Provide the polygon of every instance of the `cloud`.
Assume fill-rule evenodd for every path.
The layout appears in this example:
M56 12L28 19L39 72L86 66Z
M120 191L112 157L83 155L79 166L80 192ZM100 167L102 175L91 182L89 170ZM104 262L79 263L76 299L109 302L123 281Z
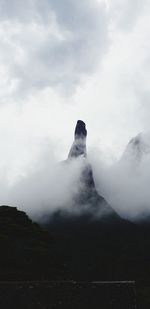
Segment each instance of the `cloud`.
M102 161L117 162L129 140L140 132L149 130L150 107L149 102L150 95L149 86L150 58L150 35L149 31L150 23L149 19L150 5L149 1L109 0L98 1L94 0L82 1L66 0L58 1L46 0L8 1L0 1L0 72L1 76L0 85L0 139L1 143L0 166L4 178L11 184L17 179L30 173L29 168L33 165L45 143L50 143L51 152L56 154L57 161L65 159L72 140L72 133L77 119L82 119L86 122L88 131L88 146L97 148L99 152L103 153L104 160L101 160L99 174L106 178L107 174L102 167ZM120 191L121 183L126 188L124 192L128 191L128 185L123 183L124 179L128 179L128 174L124 176L125 170L110 169L108 179L117 173L122 180L113 190ZM134 187L131 183L130 188Z
M107 16L105 6L98 4L96 0L81 1L70 1L64 0L60 2L51 0L38 1L29 0L25 2L15 1L11 2L7 1L1 1L0 12L0 46L1 50L0 63L0 68L2 72L3 81L1 87L5 89L1 92L2 98L9 95L13 95L19 90L19 96L29 95L33 92L46 87L57 87L66 92L72 92L86 75L93 72L96 68L97 62L104 54L109 42L107 27Z
M93 153L90 158L93 167L96 185L98 190L105 198L116 211L123 217L133 220L139 220L149 218L150 214L150 192L149 188L150 178L150 133L142 133L135 138L131 140L122 156L120 160L110 165L107 164L105 158L101 154L97 152L93 157Z
M51 144L46 142L40 152L35 161L30 164L29 163L25 166L24 173L20 174L17 178L10 178L10 166L1 167L0 172L0 183L1 187L0 198L1 204L15 206L19 209L26 211L32 218L37 219L48 216L59 209L66 210L69 212L74 212L73 204L74 205L73 198L78 193L82 185L80 181L81 172L86 163L84 158L79 158L69 161L58 162Z
M52 126L52 132L57 139L60 132L58 128L53 131L53 121L58 119L61 124L62 140L69 142L69 132L78 118L86 120L90 133L89 144L99 143L100 148L108 148L118 157L128 140L139 132L149 128L149 76L149 13L150 7L147 1L143 4L132 6L131 1L120 1L115 0L110 2L108 8L103 4L95 0L83 1L54 1L29 1L21 3L14 0L12 5L6 0L1 7L0 40L1 44L0 67L1 76L0 87L0 103L9 104L9 108L14 103L14 114L24 102L28 107L27 123L30 116L30 109L33 110L33 102L37 101L34 105L35 115L41 110L41 105L45 106L45 100L47 106L45 114L41 115L40 123L48 124L47 115ZM132 17L133 22L129 32L124 29L118 20L119 15L128 29L129 24L127 18L129 16L128 12L136 12L136 18ZM44 134L51 136L51 131L48 127ZM53 96L54 91L57 98L57 103ZM36 123L37 132L39 132L38 123ZM62 127L63 123L65 127L64 132ZM66 123L67 116L68 130ZM64 95L70 93L68 97Z
M108 0L109 7L111 19L112 23L114 27L120 30L127 31L132 31L135 25L139 18L144 12L145 9L147 9L147 5L149 5L147 0L143 3L139 0L132 0L134 1L126 0Z

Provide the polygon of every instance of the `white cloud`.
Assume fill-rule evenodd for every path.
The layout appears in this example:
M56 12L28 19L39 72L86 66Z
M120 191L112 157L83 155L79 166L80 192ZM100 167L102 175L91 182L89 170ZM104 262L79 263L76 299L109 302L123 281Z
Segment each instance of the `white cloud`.
M45 0L41 2L40 0L16 1L11 2L6 0L0 2L0 46L1 50L0 67L4 72L5 87L9 91L1 94L3 100L8 93L15 96L15 91L19 90L19 95L27 96L31 93L41 88L56 86L67 92L72 92L83 76L88 74L94 71L98 60L103 54L109 43L107 29L107 16L104 4L99 6L96 0L81 1L70 1L66 0L60 1Z
M110 166L107 165L102 155L96 152L97 156L92 154L90 159L92 163L94 171L95 179L98 191L99 191L121 216L129 218L133 220L141 218L149 217L150 213L150 192L149 188L150 178L150 133L145 134L139 134L136 138L131 140L122 157L120 161Z
M102 151L111 162L114 157L119 157L131 137L144 130L149 130L150 107L149 102L150 93L149 88L150 56L150 35L149 31L150 23L149 19L150 9L149 1L137 1L115 0L99 1L95 0L81 1L67 0L57 1L47 0L41 1L37 0L19 1L0 0L0 72L1 76L0 85L0 134L1 146L0 167L4 166L10 182L13 178L17 179L28 170L28 166L32 165L37 158L45 140L49 139L52 144L58 160L66 157L73 138L73 131L77 119L83 119L87 123L89 148L93 145Z
M19 113L18 117L30 119L30 130L32 130L32 118L34 124L34 128L39 134L57 138L61 136L62 140L68 147L72 137L73 128L77 119L82 118L87 122L89 134L89 146L96 141L101 148L112 148L113 153L119 155L130 138L150 126L148 121L150 109L148 104L149 92L148 78L149 72L149 14L150 6L147 1L139 6L139 1L136 5L128 1L123 1L114 0L109 3L109 8L106 12L104 4L92 0L80 2L68 1L46 1L42 2L30 0L21 4L15 1L11 5L8 0L3 3L1 14L1 24L0 28L1 48L0 67L2 76L0 88L0 102L7 103L11 106L15 102L13 113ZM67 93L73 90L72 86L76 86L76 92L69 97L64 96L64 92L59 92L58 88L63 88ZM128 12L136 12L136 18L132 17L132 25L127 21ZM125 31L118 20L119 16L124 23L129 31ZM16 107L23 103L27 108ZM10 127L14 119L10 119ZM41 113L42 105L45 112ZM34 113L38 121L34 120ZM60 126L55 126L59 121ZM7 122L7 116L3 121ZM40 132L38 122L40 122Z

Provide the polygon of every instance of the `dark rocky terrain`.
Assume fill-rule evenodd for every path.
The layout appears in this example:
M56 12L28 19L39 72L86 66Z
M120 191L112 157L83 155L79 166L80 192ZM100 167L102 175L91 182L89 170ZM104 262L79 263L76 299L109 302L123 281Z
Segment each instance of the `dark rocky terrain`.
M70 297L72 289L69 284L68 291L65 288L65 282L69 280L78 282L101 281L113 281L136 280L139 302L142 304L139 308L148 309L150 302L149 298L150 258L149 242L150 230L148 226L120 225L107 224L86 220L85 216L80 218L71 218L56 225L56 223L48 227L50 234L45 231L38 225L32 222L25 213L19 211L14 207L0 206L0 246L1 250L0 261L0 301L2 305L5 300L7 305L0 308L12 308L19 309L20 306L11 307L10 299L18 299L18 305L21 299L31 300L36 303L36 294L43 300L43 286L39 282L47 280L46 287L47 295L52 292L47 289L54 281L55 291L53 298L55 302L58 294L63 292L66 297ZM64 286L57 290L57 282L62 282L64 279ZM108 301L111 299L113 288L109 295ZM31 281L35 281L33 290ZM14 283L13 287L10 282ZM22 283L26 280L26 284Z
M31 219L22 211L18 211L15 207L1 206L0 209L0 280L24 280L47 279L60 278L61 274L61 270L59 270L60 265L61 265L59 257L58 258L54 255L53 250L53 240L45 230L40 227L37 223L33 223Z

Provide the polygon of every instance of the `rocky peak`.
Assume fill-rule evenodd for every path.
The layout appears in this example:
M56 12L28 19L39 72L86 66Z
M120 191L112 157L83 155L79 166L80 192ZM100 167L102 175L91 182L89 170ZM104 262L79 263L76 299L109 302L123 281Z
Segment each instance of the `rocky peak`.
M78 120L75 128L74 137L74 141L68 156L69 159L76 158L80 156L82 156L86 158L84 167L82 170L80 180L83 183L86 188L88 187L95 188L95 186L92 169L91 165L88 162L87 157L86 146L86 142L87 132L86 125L82 120Z
M78 120L76 125L75 132L75 139L79 139L82 138L82 139L86 138L87 134L86 126L84 122L82 120Z
M70 163L72 162L69 160L75 159L80 157L84 159L79 181L81 185L78 192L73 197L73 205L76 209L76 214L78 209L80 209L80 215L82 210L82 214L89 215L89 218L93 218L110 216L115 219L119 217L112 208L108 204L105 200L97 191L94 180L92 166L88 161L86 149L86 142L87 132L85 123L81 120L78 120L75 129L74 137L74 141L68 156L67 162Z
M82 156L86 157L86 142L87 132L85 123L81 120L78 120L75 128L74 139L74 141L68 156L69 159L78 157L82 155Z

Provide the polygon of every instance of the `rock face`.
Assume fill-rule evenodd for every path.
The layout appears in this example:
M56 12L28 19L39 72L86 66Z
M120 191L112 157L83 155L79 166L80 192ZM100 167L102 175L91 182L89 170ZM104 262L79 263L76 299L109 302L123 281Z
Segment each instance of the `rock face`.
M69 159L78 157L82 155L82 156L86 157L86 142L87 132L85 123L81 120L78 120L77 123L75 130L74 137L74 141L68 156Z
M87 131L86 126L84 122L80 120L78 120L76 125L75 132L74 137L75 135L75 139L68 156L69 159L74 158L80 157L82 156L85 161L84 167L83 168L81 172L80 180L81 184L81 188L78 193L74 198L75 203L76 207L80 207L85 213L89 213L92 217L95 216L99 216L104 217L108 215L109 214L115 213L102 196L100 196L97 192L95 185L92 168L88 161L86 149L86 143Z
M86 138L87 134L86 126L84 122L82 120L78 120L77 123L75 130L75 139L84 138L82 139Z

